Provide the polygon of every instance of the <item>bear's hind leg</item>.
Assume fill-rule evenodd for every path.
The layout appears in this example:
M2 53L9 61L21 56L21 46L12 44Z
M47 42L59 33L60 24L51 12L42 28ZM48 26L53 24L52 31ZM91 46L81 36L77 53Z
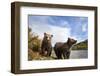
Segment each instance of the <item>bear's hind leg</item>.
M65 55L67 55L67 59L71 58L70 57L70 51Z
M63 52L63 55L64 59L68 59L67 58L66 52Z
M70 52L63 52L63 55L64 59L69 59L70 55Z

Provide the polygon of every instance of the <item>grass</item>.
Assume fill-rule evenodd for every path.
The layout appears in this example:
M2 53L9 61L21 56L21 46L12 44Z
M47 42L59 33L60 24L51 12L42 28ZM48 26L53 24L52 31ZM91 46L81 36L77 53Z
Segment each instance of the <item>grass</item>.
M36 60L55 60L56 58L54 55L53 53L50 57L43 56L39 54L39 52L31 50L32 49L28 49L28 59L29 61Z

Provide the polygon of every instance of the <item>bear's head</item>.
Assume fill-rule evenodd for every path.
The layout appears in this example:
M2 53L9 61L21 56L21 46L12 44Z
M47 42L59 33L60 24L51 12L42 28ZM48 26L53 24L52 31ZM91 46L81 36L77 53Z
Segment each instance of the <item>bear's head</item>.
M51 42L51 40L53 36L53 35L46 33L44 33L44 38L45 42Z
M70 45L72 45L76 43L77 41L77 40L70 38L69 37L67 43Z

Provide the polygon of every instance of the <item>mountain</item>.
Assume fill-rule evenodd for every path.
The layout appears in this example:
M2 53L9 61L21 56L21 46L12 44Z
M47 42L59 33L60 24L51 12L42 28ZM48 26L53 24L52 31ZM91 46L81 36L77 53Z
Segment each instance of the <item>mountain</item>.
M72 47L72 50L87 50L88 48L88 39L83 41L79 43L78 43Z

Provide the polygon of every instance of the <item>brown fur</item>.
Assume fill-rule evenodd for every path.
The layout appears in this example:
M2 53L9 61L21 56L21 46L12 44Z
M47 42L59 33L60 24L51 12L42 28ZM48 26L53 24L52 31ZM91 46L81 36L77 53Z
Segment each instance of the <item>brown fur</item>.
M70 38L68 38L67 42L64 43L60 42L56 43L54 47L54 50L57 57L57 59L62 59L62 55L64 58L65 59L69 59L70 53L70 49L72 46L74 44L78 41Z
M52 51L52 46L51 41L52 37L54 36L46 33L44 33L44 37L42 41L41 48L41 54L43 55L50 56Z

